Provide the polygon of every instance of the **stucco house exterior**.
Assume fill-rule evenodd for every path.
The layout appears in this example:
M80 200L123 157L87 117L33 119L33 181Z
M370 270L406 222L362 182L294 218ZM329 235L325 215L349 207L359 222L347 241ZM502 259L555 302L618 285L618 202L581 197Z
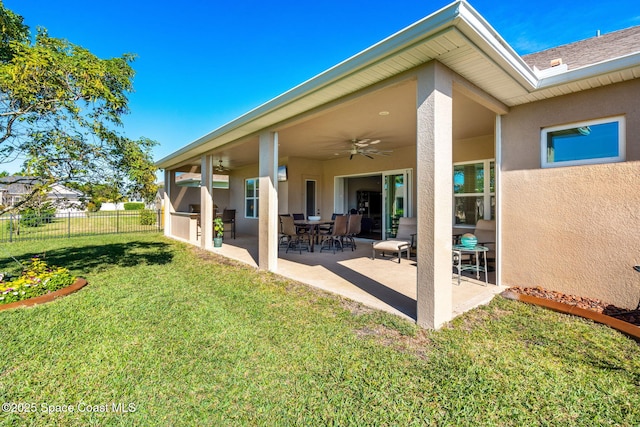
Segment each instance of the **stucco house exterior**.
M631 267L640 260L640 26L616 32L522 57L515 52L484 18L465 1L457 1L195 141L157 162L165 176L165 235L212 249L212 239L194 237L191 206L198 205L202 216L202 236L211 236L214 205L237 209L236 232L257 236L259 253L258 268L278 272L278 213L292 212L319 213L324 217L354 209L370 209L383 238L391 233L393 216L417 217L417 324L435 329L451 319L451 253L453 228L472 231L478 219L496 220L496 275L498 283L507 286L540 286L558 291L601 299L623 307L635 307L640 297L640 284ZM227 185L215 185L213 177L220 165L229 170Z

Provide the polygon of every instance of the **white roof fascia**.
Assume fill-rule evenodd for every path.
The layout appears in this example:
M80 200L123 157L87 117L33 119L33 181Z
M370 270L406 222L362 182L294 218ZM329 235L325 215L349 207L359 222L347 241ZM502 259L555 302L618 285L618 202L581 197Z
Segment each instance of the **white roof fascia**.
M458 28L466 35L468 39L477 44L476 48L481 51L490 56L493 61L502 66L503 70L522 85L526 90L531 91L537 87L538 79L533 70L521 57L499 34L482 16L465 1L463 0L460 6L460 16L468 28L458 25ZM479 36L484 46L477 45Z
M640 67L640 52L627 55L568 71L567 72L540 79L537 89L546 89L550 87L557 86L604 75L617 72L636 67Z

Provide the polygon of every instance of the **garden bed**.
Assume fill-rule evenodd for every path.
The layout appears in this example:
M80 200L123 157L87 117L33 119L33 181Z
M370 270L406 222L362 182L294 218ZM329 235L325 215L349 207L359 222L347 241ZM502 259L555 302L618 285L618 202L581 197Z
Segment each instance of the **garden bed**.
M87 285L88 282L83 278L77 278L74 283L66 287L50 293L27 299L5 304L0 304L0 311L7 309L32 306L38 304L46 303L75 292Z

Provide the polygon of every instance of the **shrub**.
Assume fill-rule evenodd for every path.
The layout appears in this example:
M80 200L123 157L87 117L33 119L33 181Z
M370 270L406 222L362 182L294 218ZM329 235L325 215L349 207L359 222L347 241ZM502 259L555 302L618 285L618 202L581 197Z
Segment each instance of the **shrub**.
M140 211L140 225L154 225L156 222L156 214L154 211L145 209Z
M87 211L90 212L98 212L101 208L102 202L98 201L91 201L87 203Z
M142 202L127 202L125 203L124 204L124 210L142 210L145 208L145 204Z
M50 206L45 206L36 209L34 208L26 208L20 212L20 225L27 227L37 227L44 224L53 222L53 220L55 217L55 208Z
M4 220L6 231L8 233L14 233L18 231L18 223L14 219Z
M23 262L24 269L19 277L12 279L8 278L5 274L0 274L0 305L23 300L53 292L68 286L74 283L76 278L65 268L49 266L43 260L38 257L34 257L28 262Z

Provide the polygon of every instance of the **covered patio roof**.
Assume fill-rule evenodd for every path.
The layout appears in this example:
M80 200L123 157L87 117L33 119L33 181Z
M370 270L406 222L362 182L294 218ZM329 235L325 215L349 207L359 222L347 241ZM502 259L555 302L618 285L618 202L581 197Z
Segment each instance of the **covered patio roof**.
M156 163L159 168L163 169L198 163L201 154L216 151L223 161L233 161L233 168L255 163L257 148L257 133L271 127L279 132L292 126L293 122L307 122L323 111L335 109L339 105L356 103L355 98L386 88L375 96L377 103L366 102L380 111L392 102L399 104L408 93L410 109L415 107L415 92L404 93L401 82L411 77L407 73L419 66L435 60L440 62L462 77L454 89L466 97L458 101L464 107L474 103L498 114L506 114L510 106L517 105L638 77L640 73L640 54L626 55L561 73L536 73L466 1L456 1L410 26L196 140ZM297 155L301 150L307 158L327 157L316 148L323 147L330 151L332 145L342 139L367 138L367 128L350 113L352 127L346 127L342 120L332 120L333 127L316 133L307 128L304 137L281 147L281 156ZM389 118L385 137L401 145L406 143L407 136L401 134L402 130L415 128L395 121L397 116ZM467 119L476 115L464 114L467 126L476 126ZM454 124L454 128L463 133L465 128ZM243 150L233 150L236 144L242 144ZM247 150L247 144L255 145L256 150ZM287 144L287 138L281 138L279 142ZM454 118L464 116L454 112ZM415 108L408 116L415 116ZM307 145L315 148L304 150Z

